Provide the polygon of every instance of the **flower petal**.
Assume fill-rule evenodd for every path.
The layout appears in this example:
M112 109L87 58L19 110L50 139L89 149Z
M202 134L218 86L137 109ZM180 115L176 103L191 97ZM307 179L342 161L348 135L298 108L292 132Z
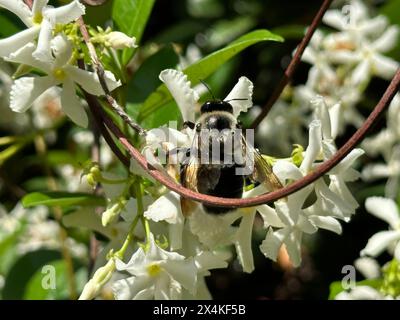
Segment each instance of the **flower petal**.
M327 106L323 97L319 95L318 95L309 102L312 104L316 112L317 117L321 124L323 137L325 139L332 139L331 131L331 124L330 117Z
M70 42L65 35L57 35L51 42L51 48L54 54L55 58L54 64L55 68L60 68L67 64L69 61L72 55L72 47Z
M309 219L316 227L320 228L334 232L338 234L342 234L342 229L341 225L335 218L327 216L315 216L317 215L309 217Z
M290 228L284 228L274 232L270 227L265 238L260 246L260 249L263 254L268 258L274 261L277 261L277 258L279 250L290 232Z
M301 164L300 169L303 173L307 173L311 170L313 163L321 152L322 148L322 141L321 122L318 120L314 120L310 123L309 130L309 143L304 155L304 158Z
M165 83L166 86L175 100L180 110L182 115L183 121L188 121L195 122L195 105L199 99L199 94L191 88L191 84L188 80L186 75L182 72L171 69L166 69L161 72L159 76L160 80Z
M237 83L228 95L224 100L228 102L232 105L233 109L233 115L237 118L241 112L247 112L248 109L252 107L253 103L252 101L253 89L253 84L247 77L241 76ZM233 100L235 99L246 99L244 100Z
M33 4L32 9L33 16L35 16L35 14L42 14L42 11L47 4L48 4L49 0L36 0L32 2L34 3Z
M388 57L378 54L376 54L372 56L372 62L373 70L374 74L383 78L383 79L390 80L394 75L398 69L400 64L396 61Z
M252 233L254 220L256 212L254 211L253 213L245 214L243 216L238 230L236 234L235 246L239 261L243 268L243 272L250 273L254 270L254 262L252 250Z
M164 195L158 198L153 204L149 205L148 209L144 212L144 216L148 219L150 219L156 222L165 220L169 223L173 224L178 222L180 216L182 216L181 208L180 203L180 196L176 193L171 191Z
M302 178L303 176L299 168L296 166L291 162L284 160L278 160L273 166L273 170L274 174L278 177L280 181L284 182L287 180L298 180Z
M35 49L35 45L33 43L29 43L15 52L9 55L10 56L4 60L6 60L11 62L23 64L31 66L40 70L44 71L49 74L51 71L51 63L46 63L39 61L36 59L34 59L32 55Z
M120 271L125 271L135 276L140 276L147 275L145 262L146 262L146 254L145 254L143 249L139 248L131 257L128 263L125 264L124 262L118 259L115 260L116 269Z
M204 251L202 251L194 257L196 266L198 273L202 274L207 272L212 269L226 268L228 265L226 258L223 254L219 254L218 252Z
M294 229L284 241L285 242L286 248L290 259L294 267L298 267L301 263L302 258L301 257L301 252L302 232L299 230Z
M381 273L380 266L376 260L372 258L366 257L362 257L357 259L354 263L355 266L360 273L367 279L379 278L379 277Z
M7 38L0 40L0 57L6 57L15 52L34 40L36 36L40 31L40 27L34 26L36 27L29 28L13 35Z
M400 261L400 242L398 242L395 248L394 252L394 256L397 261Z
M115 281L112 286L113 293L116 300L131 300L137 298L139 292L141 297L146 296L149 298L152 298L154 294L154 289L150 289L153 282L150 276L143 276L141 277L131 277ZM147 294L140 293L144 290L146 290Z
M380 52L386 52L392 49L396 44L398 40L399 36L399 27L397 26L391 26L372 44L374 49Z
M279 218L275 210L269 206L267 205L259 205L261 206L257 206L257 211L259 212L263 219L264 223L264 227L266 228L270 226L275 227L284 227L285 225Z
M391 199L380 197L370 197L366 199L365 206L368 212L380 219L386 221L393 229L400 228L400 215L396 203Z
M323 17L323 22L328 25L339 30L340 30L344 29L347 23L346 19L343 15L339 10L328 10Z
M83 70L71 65L65 66L65 70L72 79L77 83L86 91L91 94L98 96L101 96L105 94L101 86L100 82L96 73ZM112 73L108 71L105 71L105 79L109 90L112 91L121 85L120 81L117 81Z
M33 54L32 54L34 58L40 61L47 62L53 61L53 56L52 58L50 47L51 47L50 43L53 36L53 24L47 18L43 18L43 21L42 21L38 39L37 43L37 47Z
M82 104L76 94L74 83L70 80L68 80L63 83L63 89L61 93L61 104L62 108L65 113L73 122L82 127L85 128L88 126L88 117Z
M57 84L53 77L47 76L43 77L24 77L16 80L13 85L11 89L10 96L10 107L13 111L18 112L25 112L32 104L36 99L48 89L53 86Z
M80 17L81 16L85 14L85 6L78 1L74 0L74 1L66 5L59 7L45 10L45 16L49 17L50 19L54 19L54 21L58 24L66 24L70 22L74 21Z
M352 73L350 81L352 86L356 87L363 83L363 82L368 80L370 75L371 63L369 59L365 59L360 63L359 63Z
M378 256L381 253L391 244L396 241L400 240L400 232L398 231L381 231L372 236L368 241L368 242L366 246L360 253L362 256L366 255L374 257Z
M2 7L12 12L20 18L25 24L25 25L30 26L32 25L31 18L31 11L27 5L25 4L23 0L0 0L0 7Z
M181 261L175 260L169 260L162 264L162 268L164 268L167 273L175 280L192 293L194 293L196 287L197 275L197 269L193 258L189 258Z
M199 240L209 248L212 248L233 243L234 239L235 232L238 228L230 226L232 222L227 220L220 216L207 214L201 209L194 212L189 218L189 225L191 230L194 235L198 236ZM210 228L211 225L214 228Z
M383 298L381 294L375 289L371 287L367 286L357 286L357 287L353 289L349 292L344 291L339 293L335 298L335 300L380 300Z

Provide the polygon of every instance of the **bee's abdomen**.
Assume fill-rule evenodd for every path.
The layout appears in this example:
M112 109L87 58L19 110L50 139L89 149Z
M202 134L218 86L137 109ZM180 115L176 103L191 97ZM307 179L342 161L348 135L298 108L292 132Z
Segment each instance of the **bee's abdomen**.
M233 198L241 198L243 193L244 180L242 175L236 175L236 166L229 166L208 169L204 170L199 170L197 175L198 185L198 191L201 193L218 197ZM203 208L209 213L216 214L222 214L232 210L232 208L220 207L203 204Z

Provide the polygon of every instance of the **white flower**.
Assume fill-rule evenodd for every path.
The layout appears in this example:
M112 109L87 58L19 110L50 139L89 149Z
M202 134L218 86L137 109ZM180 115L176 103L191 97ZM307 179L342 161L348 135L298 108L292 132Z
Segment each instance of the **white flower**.
M377 261L376 260L369 257L362 257L357 259L354 263L354 264L357 269L366 279L370 279L379 278L381 274L381 268Z
M62 90L58 87L52 87L47 90L37 99L33 102L32 107L33 122L36 128L50 128L56 122L62 118L61 105L61 99L60 95Z
M195 293L197 278L197 269L193 258L185 259L185 257L174 252L169 252L162 249L155 243L154 236L151 234L149 241L149 246L147 250L140 248L133 254L129 262L126 264L120 260L116 259L116 267L118 271L126 271L130 276L124 279L116 281L113 285L114 294L116 299L121 300L132 300L154 299L159 300L180 299L184 288L192 293Z
M10 108L16 112L24 112L48 89L58 85L62 85L62 90L60 94L62 110L76 123L81 126L86 127L88 123L87 115L82 106L75 92L75 83L79 84L86 91L94 95L102 95L104 94L97 76L95 73L79 69L78 67L68 64L72 53L72 49L68 40L63 36L58 36L52 40L52 50L54 57L50 61L44 62L40 62L32 58L32 54L34 50L34 44L29 44L9 57L9 61L30 65L47 73L47 76L39 77L24 77L16 80L13 85L10 94ZM119 86L120 82L116 81L112 73L106 71L106 78L108 86L112 90Z
M335 300L383 300L385 299L392 300L393 298L389 296L386 297L381 293L377 290L371 287L367 286L358 286L348 291L350 292L344 291L339 293L335 298Z
M390 199L379 197L371 197L366 199L365 205L368 212L369 212L378 218L383 220L388 223L391 228L387 231L381 231L372 236L368 241L367 245L361 252L362 257L365 255L375 257L381 254L386 249L394 249L394 257L398 260L400 260L400 214L396 204L392 199Z
M133 48L137 48L136 42L136 38L127 36L126 34L118 31L114 31L107 33L104 37L107 45L115 49Z
M76 0L64 6L56 8L47 5L48 0L34 0L32 10L25 4L23 0L0 0L0 7L7 9L17 15L28 28L8 38L0 40L0 57L6 57L15 52L34 40L38 35L38 43L36 49L31 51L34 58L45 62L51 59L50 41L52 37L53 30L57 24L66 24L75 20L85 13L85 6Z
M374 136L364 140L362 145L369 155L374 156L381 154L386 163L373 163L365 166L362 172L362 176L365 181L369 181L382 178L387 178L385 193L386 197L395 198L399 190L400 170L400 132L399 128L400 118L400 95L396 94L389 107L387 118L387 127Z
M268 227L267 235L260 248L264 255L276 261L280 247L285 243L290 259L295 267L301 264L301 245L303 233L311 234L322 228L341 234L341 225L335 218L347 219L353 213L358 205L346 185L346 181L352 181L358 177L357 172L351 168L352 163L363 153L361 149L355 149L333 169L328 174L330 180L329 187L323 178L284 199L275 202L275 210L270 211L271 216L276 216L276 220L282 221L282 225L279 229ZM309 133L309 144L304 154L304 158L299 168L289 161L283 160L277 161L273 167L274 172L284 185L291 181L299 180L317 167L316 161L329 159L335 153L336 149L333 141L334 135L328 110L321 97L312 102L316 105L316 115L319 120L311 121ZM317 198L311 206L304 207L305 201L313 190Z
M256 139L259 143L258 147L263 150L268 150L269 154L273 154L277 156L287 156L292 150L294 144L298 144L302 145L306 142L304 135L303 128L307 125L308 121L304 114L306 109L301 106L291 105L282 100L278 100L277 102L268 114L259 125L255 133L256 135ZM261 109L252 107L250 114L254 114ZM279 139L274 139L274 137L279 137Z
M188 121L195 122L196 104L199 99L199 96L197 92L191 88L191 84L186 75L179 71L171 69L166 69L161 72L159 77L165 84L174 98L181 112L184 121ZM253 85L251 81L245 77L241 77L236 85L224 100L224 101L228 101L231 99L247 99L245 100L229 101L233 108L233 114L236 118L241 112L246 112L252 105L252 101Z
M329 39L328 49L339 48L343 50L341 54L344 58L341 62L357 62L351 77L351 84L357 86L368 80L370 75L378 76L390 80L398 69L399 63L394 60L384 56L382 53L389 51L395 46L398 40L399 28L395 26L387 28L388 24L386 18L382 16L378 16L372 19L368 15L366 6L361 1L353 0L349 7L349 12L344 13L337 10L331 10L326 13L323 19L325 23L342 31ZM335 45L331 44L336 41ZM336 56L336 63L338 61Z

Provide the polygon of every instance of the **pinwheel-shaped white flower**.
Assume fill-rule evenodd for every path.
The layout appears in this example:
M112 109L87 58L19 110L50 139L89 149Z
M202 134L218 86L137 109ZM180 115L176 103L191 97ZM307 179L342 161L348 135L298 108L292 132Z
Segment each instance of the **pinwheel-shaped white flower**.
M329 186L321 179L284 199L275 202L275 211L270 212L271 216L276 215L275 219L282 222L283 228L276 230L269 228L266 238L260 246L261 251L272 260L276 260L281 245L285 244L290 258L294 266L298 266L301 261L301 244L303 232L310 234L316 232L319 227L341 234L341 225L335 218L346 219L358 206L347 187L345 182L354 180L358 176L351 167L354 161L362 154L362 150L356 149L351 153L329 173L331 182ZM309 143L302 162L299 168L289 161L283 160L277 161L273 168L275 173L283 183L299 180L317 167L316 161L329 158L336 150L334 145L330 120L326 107L322 104L319 112L321 120L315 120L310 124L309 137ZM311 206L304 208L305 201L313 190L316 196L316 200Z
M32 10L25 4L23 0L0 0L0 6L9 10L18 16L21 20L28 28L8 38L0 40L0 57L7 57L34 40L38 37L37 47L32 52L33 57L45 62L51 59L51 53L50 42L53 36L53 31L56 25L61 24L66 24L75 20L85 13L85 6L76 0L64 6L56 8L47 5L48 0L34 0Z
M183 290L185 289L194 294L195 293L197 278L197 269L193 258L185 259L185 257L176 253L163 250L156 243L152 234L149 240L149 246L147 250L140 248L133 254L129 262L126 264L120 260L116 260L116 266L117 270L126 272L132 276L117 281L113 284L113 288L116 299L123 300L128 300L132 299L136 300L151 299L161 300L178 299L182 297Z
M329 50L341 48L335 55L335 62L340 62L349 64L356 62L357 64L352 74L350 83L354 86L357 86L368 80L372 74L389 80L395 73L400 64L394 60L384 56L382 53L388 52L396 45L399 34L399 28L396 26L388 27L387 19L383 16L378 16L372 19L368 16L368 11L362 1L351 1L350 6L344 7L348 9L341 12L338 10L331 10L326 13L323 19L325 23L342 31L329 37L328 46Z
M83 89L92 94L99 96L105 94L95 73L82 70L75 66L68 64L72 54L72 49L68 40L63 36L59 35L51 41L54 58L46 62L41 62L33 58L32 54L35 48L33 44L29 44L9 57L8 61L29 65L45 72L48 76L36 77L24 77L16 80L13 85L10 94L10 108L16 112L24 112L48 89L58 85L62 85L62 90L60 94L62 108L68 117L77 124L81 126L86 127L88 123L87 115L80 101L75 92L75 83L80 85ZM120 85L120 81L116 81L112 73L106 71L106 81L111 91Z
M301 245L303 233L311 234L316 232L320 228L332 231L341 234L341 228L340 223L333 217L325 215L320 210L314 210L314 206L322 206L319 204L325 200L321 194L317 194L317 201L313 206L303 209L306 199L313 190L314 186L310 185L284 199L275 202L275 210L270 210L270 217L274 217L274 219L281 222L280 229L276 230L270 228L270 223L264 219L266 227L268 227L268 233L260 248L266 257L276 261L280 247L285 244L290 258L294 266L299 266L301 262ZM274 171L281 181L290 181L297 180L303 177L301 170L291 163L287 161L278 161L274 166Z
M161 72L159 77L165 84L174 98L181 112L184 121L188 121L195 122L196 104L199 99L199 96L197 92L191 88L191 84L186 75L179 71L171 69L166 69ZM246 112L252 105L252 101L253 85L251 81L245 77L241 77L236 85L224 100L228 101L232 99L242 99L240 100L234 100L229 102L233 108L233 116L238 117L241 112Z
M363 147L369 155L374 156L381 154L385 162L386 163L373 163L366 166L362 172L362 176L364 180L369 181L382 178L388 178L385 189L385 195L390 198L395 198L399 189L400 167L400 115L400 96L398 93L392 101L389 107L387 118L387 127L374 136L363 141Z
M361 255L365 255L373 257L376 257L386 249L394 249L394 257L400 261L400 214L396 204L392 199L390 199L379 197L370 197L365 201L366 210L378 218L388 223L391 229L387 231L381 231L372 236L369 240L365 248L361 251Z

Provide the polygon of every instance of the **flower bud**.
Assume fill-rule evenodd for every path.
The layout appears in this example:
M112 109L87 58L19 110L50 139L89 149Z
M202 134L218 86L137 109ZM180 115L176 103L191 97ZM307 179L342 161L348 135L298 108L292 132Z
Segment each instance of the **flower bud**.
M136 38L134 37L130 37L125 34L121 32L115 31L113 31L109 33L104 36L106 44L115 49L134 48L138 46L136 44L135 46Z
M108 261L106 265L98 269L93 276L93 277L85 286L78 300L90 300L96 297L99 293L102 288L108 281L111 277L115 269L115 261L113 258Z

